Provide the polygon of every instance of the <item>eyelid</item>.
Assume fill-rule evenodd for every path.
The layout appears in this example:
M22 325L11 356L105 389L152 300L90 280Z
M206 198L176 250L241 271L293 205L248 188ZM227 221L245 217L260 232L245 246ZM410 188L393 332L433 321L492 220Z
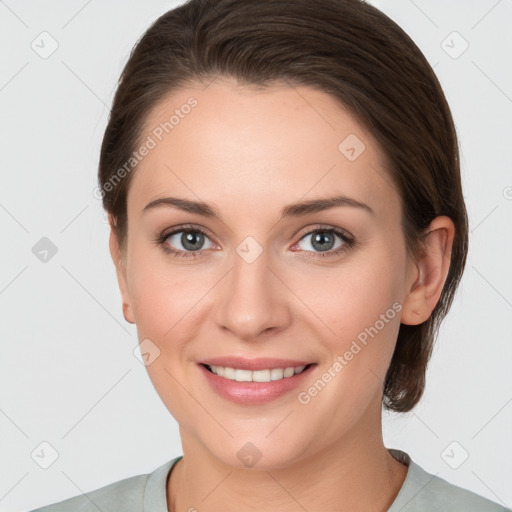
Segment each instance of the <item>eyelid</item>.
M317 224L312 226L314 227L309 226L303 230L298 233L300 233L298 241L302 240L305 236L317 231L330 231L339 232L349 240L353 240L354 238L350 232L343 228L331 225L325 224Z
M182 225L178 225L171 228L166 229L157 237L160 239L165 239L174 234L184 231L194 231L201 232L211 240L214 238L210 233L208 229L200 225L192 224L184 224Z

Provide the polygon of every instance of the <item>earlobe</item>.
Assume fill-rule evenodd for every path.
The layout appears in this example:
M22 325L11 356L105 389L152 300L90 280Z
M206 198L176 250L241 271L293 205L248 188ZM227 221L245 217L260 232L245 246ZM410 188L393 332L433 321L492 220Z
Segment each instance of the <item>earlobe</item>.
M412 264L402 311L401 324L416 325L428 320L440 297L449 271L455 228L452 220L445 216L438 216L431 223L425 237L425 248L420 258Z
M123 315L125 319L128 323L135 324L135 321L133 315L132 310L129 304L124 302L123 303L122 308L123 311Z
M112 259L116 269L116 273L122 301L123 316L127 322L135 324L135 319L133 313L127 281L126 263L121 251L115 227L115 223L111 215L109 214L110 235L109 240L109 248Z

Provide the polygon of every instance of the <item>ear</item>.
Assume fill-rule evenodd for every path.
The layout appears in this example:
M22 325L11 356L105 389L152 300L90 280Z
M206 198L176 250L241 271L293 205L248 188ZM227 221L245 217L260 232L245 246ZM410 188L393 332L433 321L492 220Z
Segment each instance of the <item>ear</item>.
M108 215L110 228L109 248L112 259L116 268L117 279L121 294L123 306L123 314L126 321L135 325L135 320L132 309L130 296L127 284L126 262L119 245L119 241L115 229L115 222L111 214Z
M439 299L449 271L455 228L452 220L445 216L439 216L432 221L425 236L425 250L418 260L412 262L408 277L406 293L403 303L401 323L411 325L417 325L427 320L430 316Z

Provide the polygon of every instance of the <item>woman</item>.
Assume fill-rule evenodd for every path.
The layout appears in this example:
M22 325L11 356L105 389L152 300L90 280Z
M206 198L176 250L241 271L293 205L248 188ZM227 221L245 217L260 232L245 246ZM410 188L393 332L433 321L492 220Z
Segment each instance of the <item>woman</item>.
M136 45L122 74L101 149L98 192L110 217L110 252L116 267L126 321L136 324L143 358L156 391L179 424L184 454L146 475L136 476L38 510L257 511L499 511L505 508L423 471L406 452L385 448L381 430L381 406L396 412L408 412L420 401L425 385L425 372L438 326L449 309L464 268L467 251L467 219L461 185L456 134L447 101L432 70L415 44L396 24L372 6L353 0L263 0L192 0L160 17Z

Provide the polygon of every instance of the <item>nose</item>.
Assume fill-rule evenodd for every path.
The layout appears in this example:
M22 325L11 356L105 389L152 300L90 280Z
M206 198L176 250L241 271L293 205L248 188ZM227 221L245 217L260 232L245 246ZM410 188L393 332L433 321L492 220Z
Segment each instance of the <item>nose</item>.
M219 294L216 298L216 317L217 325L222 329L230 331L236 338L246 341L258 340L263 336L272 332L276 333L286 328L290 323L291 315L289 307L291 292L284 284L277 268L271 268L267 254L264 250L254 261L246 260L238 254L234 255L232 268L219 287Z

